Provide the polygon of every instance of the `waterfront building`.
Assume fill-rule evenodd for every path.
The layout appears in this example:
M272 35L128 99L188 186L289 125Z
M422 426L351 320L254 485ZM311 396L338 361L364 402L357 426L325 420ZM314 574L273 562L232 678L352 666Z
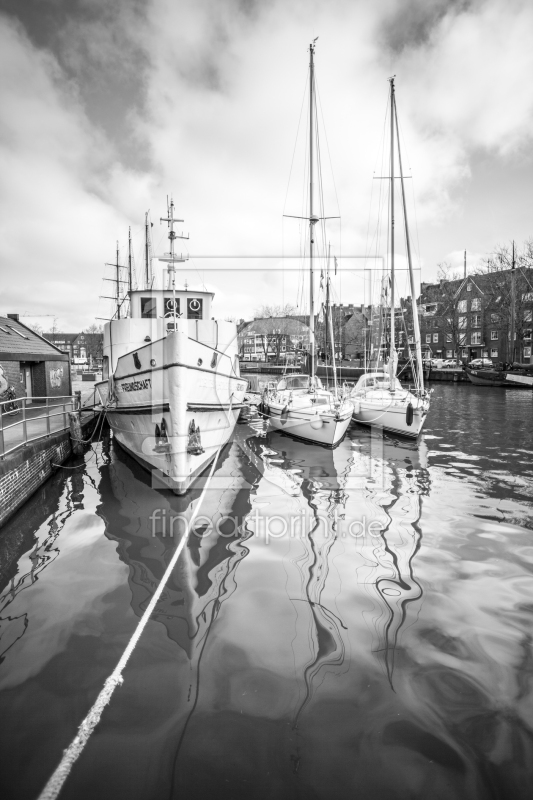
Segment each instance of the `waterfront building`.
M473 275L453 281L442 280L434 284L422 283L420 296L417 302L421 335L423 356L428 357L469 361L476 358L490 358L494 363L511 361L532 362L533 296L533 269L528 269L515 270L515 292L511 291L512 269ZM406 357L414 350L414 338L411 303L402 299L404 339L400 353ZM511 348L511 334L515 344Z
M30 403L33 397L42 397L65 396L71 394L71 385L69 355L25 325L21 323L18 314L10 314L6 317L0 317L0 375L3 375L8 385L13 386L17 397L26 397Z
M82 366L101 366L103 354L103 332L98 332L84 331L80 333L48 332L42 334L47 341L52 343L63 352L69 355L72 364Z
M240 358L246 361L269 361L298 360L309 348L309 326L300 318L286 316L281 317L258 318L241 326L238 335L239 352Z

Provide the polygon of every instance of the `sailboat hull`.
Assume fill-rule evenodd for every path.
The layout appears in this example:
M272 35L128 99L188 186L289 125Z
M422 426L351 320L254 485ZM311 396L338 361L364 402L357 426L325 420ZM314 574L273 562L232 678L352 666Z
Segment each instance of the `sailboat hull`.
M383 407L376 404L362 402L359 405L359 409L353 413L353 419L360 424L378 428L410 438L416 439L421 432L427 415L427 411L420 409L414 409L411 425L407 424L407 409L406 405L393 408L383 409Z
M350 405L338 414L330 411L320 411L320 407L306 411L298 409L284 414L284 406L271 404L269 413L272 428L284 432L293 437L318 444L333 447L340 443L344 437L351 421L352 411L353 406Z

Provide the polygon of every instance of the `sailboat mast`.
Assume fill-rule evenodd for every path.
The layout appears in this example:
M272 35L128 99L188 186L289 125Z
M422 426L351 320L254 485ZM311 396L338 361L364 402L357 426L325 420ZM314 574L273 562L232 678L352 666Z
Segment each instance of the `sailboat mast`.
M511 364L514 363L515 357L515 314L516 294L515 279L516 275L515 270L515 244L513 239L512 246L512 256L511 279L511 314L510 337L510 346L509 350L511 358L510 357Z
M313 267L314 245L314 226L318 220L314 213L314 137L314 57L315 39L310 45L309 49L310 55L310 98L309 115L309 155L310 159L309 164L310 195L309 200L309 215L310 261L310 273L309 277L310 283L310 348L311 370L311 386L314 386L315 380L315 329L314 306L314 280Z
M330 244L328 250L327 273L327 280L326 284L327 294L326 306L327 310L326 325L329 325L332 356L332 365L334 381L334 385L335 399L338 400L338 389L336 368L335 351L335 341L333 321L332 310L330 303L330 278L329 274L330 256ZM326 350L326 360L327 358L327 348Z
M421 340L416 298L416 290L412 263L411 246L409 233L404 182L400 143L395 96L394 97L394 111L397 139L399 168L400 172L401 187L404 219L405 231L409 273L411 297L411 301L417 365L418 381L420 391L423 391L424 385L421 346ZM465 264L466 262L466 250L465 252Z
M395 351L395 284L394 261L394 248L395 244L394 239L395 228L394 205L394 182L395 178L394 173L394 109L395 99L394 76L389 79L391 88L390 95L391 107L390 105L391 128L390 133L391 137L390 158L391 187L390 191L391 225L390 243L391 251L391 299L390 322L390 358L393 359Z

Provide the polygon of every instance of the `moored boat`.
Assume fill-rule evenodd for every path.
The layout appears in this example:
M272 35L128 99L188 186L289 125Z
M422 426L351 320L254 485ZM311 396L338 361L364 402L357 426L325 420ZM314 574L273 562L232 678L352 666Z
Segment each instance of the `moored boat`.
M240 378L236 326L231 323L210 318L213 293L206 291L175 290L175 263L186 259L174 254L174 206L171 201L168 215L170 252L160 259L168 263L168 285L166 289L129 289L129 316L121 319L117 285L117 316L104 325L103 381L96 385L116 441L145 467L152 470L158 481L178 494L185 493L194 479L204 471L220 448L231 438L244 397L247 382Z
M395 168L394 143L396 136L401 187L411 301L416 310L416 295L405 196L404 182L396 108L394 77L390 81L390 237L390 343L388 363L382 369L378 368L361 376L350 394L354 404L353 417L358 423L375 427L413 438L419 436L429 410L430 394L424 388L424 378L418 313L413 313L413 328L415 351L415 358L411 355L414 384L412 391L403 388L397 377L398 353L396 349L395 302L395 218L394 195Z

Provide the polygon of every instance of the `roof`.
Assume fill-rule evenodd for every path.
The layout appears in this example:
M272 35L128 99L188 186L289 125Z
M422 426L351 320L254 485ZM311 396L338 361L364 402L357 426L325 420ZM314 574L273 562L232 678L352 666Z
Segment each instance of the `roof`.
M309 326L299 319L292 317L270 317L266 318L257 318L247 323L239 332L239 336L261 335L272 334L279 332L283 335L302 334L309 332Z
M36 361L55 360L68 360L68 356L62 353L59 349L19 321L6 317L0 317L0 360L9 361L15 360L19 361L30 360Z

